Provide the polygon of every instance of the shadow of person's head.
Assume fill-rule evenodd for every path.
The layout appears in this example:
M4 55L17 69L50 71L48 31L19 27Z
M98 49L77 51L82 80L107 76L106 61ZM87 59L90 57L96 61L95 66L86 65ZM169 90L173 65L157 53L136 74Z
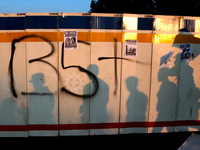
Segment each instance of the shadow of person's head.
M132 76L128 77L126 80L126 84L127 88L131 93L135 88L136 90L136 88L138 84L138 79L136 77Z
M180 29L178 34L175 36L174 41L172 45L172 47L178 47L179 49L179 44L185 44L189 43L200 44L200 39L194 36L195 35L186 28L181 28L183 29Z
M195 37L194 36L187 28L183 28L181 29L180 29L178 34L175 36L174 41L172 45L172 47L175 47L180 48L179 45L179 44L184 43L190 43L191 38L197 38Z
M99 68L96 64L92 64L88 66L87 69L88 70L90 70L95 76L96 74L96 78L98 76L99 72ZM89 75L89 77L90 77L90 76Z
M39 89L43 87L44 87L45 79L45 78L44 74L40 73L35 73L37 74L32 75L32 79L28 82L31 82L33 85L34 89Z

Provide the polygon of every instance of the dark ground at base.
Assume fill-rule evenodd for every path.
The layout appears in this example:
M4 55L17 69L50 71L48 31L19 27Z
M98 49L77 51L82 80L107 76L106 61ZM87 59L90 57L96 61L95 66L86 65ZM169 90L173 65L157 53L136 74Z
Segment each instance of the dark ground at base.
M115 148L119 148L136 150L140 150L152 148L154 150L164 150L166 149L171 150L175 150L179 148L184 142L192 133L193 132L180 132L178 133L170 133L148 134L138 134L118 135L114 135L92 136L79 136L57 137L40 137L18 138L0 138L0 141L1 149L15 149L17 148L21 150L25 149L50 150L48 149L60 150L75 149L73 148L80 149L90 149ZM197 135L200 132L196 132Z

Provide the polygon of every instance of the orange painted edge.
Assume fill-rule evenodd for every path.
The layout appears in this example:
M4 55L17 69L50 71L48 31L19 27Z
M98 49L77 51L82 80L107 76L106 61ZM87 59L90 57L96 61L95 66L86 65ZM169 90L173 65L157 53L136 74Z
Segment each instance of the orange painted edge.
M132 37L137 39L139 43L183 43L200 44L200 39L196 37L193 35L187 35L177 34L179 35L173 34L161 34L143 33L136 33L136 37ZM112 32L77 32L78 40L79 40L87 42L114 42L116 38L118 43L119 42L124 42L124 34L126 33ZM63 42L64 40L63 32L12 32L10 33L0 33L0 43L4 43L11 42L15 39L21 38L21 37L29 35L34 35L41 36L53 42ZM44 41L40 38L28 38L23 40L25 41L23 42L42 42ZM131 37L128 38L131 39Z

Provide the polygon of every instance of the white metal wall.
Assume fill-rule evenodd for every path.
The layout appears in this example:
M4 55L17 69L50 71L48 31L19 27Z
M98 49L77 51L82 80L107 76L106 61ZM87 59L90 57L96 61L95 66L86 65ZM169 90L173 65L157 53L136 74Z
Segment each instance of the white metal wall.
M94 135L113 134L165 132L188 131L198 131L200 128L200 100L199 57L200 32L199 27L200 18L196 17L162 16L126 14L64 13L28 13L24 14L0 14L0 47L1 51L0 82L0 137L23 136L53 136L84 135ZM78 50L64 50L64 31L77 31L78 45ZM125 58L125 45L126 40L137 40L137 56L134 58ZM191 44L191 52L192 60L187 62L181 62L181 55L180 44ZM160 67L161 61L169 56L170 52L173 53L171 60L171 64L167 67ZM94 96L90 97L83 96L93 93L97 85L90 73L92 73L98 81L98 89ZM73 94L71 94L64 89L70 90Z

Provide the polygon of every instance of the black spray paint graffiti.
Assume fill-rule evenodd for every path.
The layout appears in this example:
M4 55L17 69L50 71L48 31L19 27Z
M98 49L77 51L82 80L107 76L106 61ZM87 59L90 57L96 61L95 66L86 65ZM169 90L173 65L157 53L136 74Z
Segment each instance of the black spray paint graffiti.
M129 61L134 61L141 64L146 64L146 63L135 60L128 58L117 57L117 40L118 39L114 38L114 57L99 57L98 59L99 61L109 59L114 59L114 67L115 77L114 75L115 81L115 87L114 94L116 94L118 86L117 73L117 59L119 59Z
M117 57L117 40L118 39L114 38L114 57L99 57L98 59L99 61L107 59L114 59L114 69L115 77L114 75L115 83L115 87L114 94L116 94L118 86L117 71L117 59L124 59L126 58Z
M95 89L94 87L94 89L92 93L91 94L87 94L79 95L81 94L76 94L66 89L65 87L61 88L61 90L71 94L72 95L79 97L87 98L91 97L95 95L99 87L99 85L97 77L91 72L85 69L80 66L76 66L76 65L65 67L64 64L64 42L62 45L62 51L61 60L61 64L63 69L76 68L80 69L78 70L85 73L92 79ZM90 43L80 41L80 42L85 44L90 45Z
M35 35L27 35L18 39L14 39L12 42L11 49L11 55L9 65L9 70L8 70L10 78L10 88L13 95L13 96L17 98L17 95L14 82L13 64L14 56L16 49L15 44L20 42L28 38L39 38L48 43L51 47L51 52L46 55L39 58L29 60L29 63L32 63L37 61L42 62L46 64L51 66L56 72L59 77L60 77L58 70L50 63L42 59L46 58L50 56L54 53L55 49L54 46L51 41L48 40L48 39L41 36ZM63 43L62 50L62 57L61 62L63 70L64 69L74 68L78 68L79 70L80 71L85 73L89 76L90 76L95 86L93 87L95 87L94 91L90 94L86 94L82 95L74 93L70 91L64 87L61 88L61 90L75 96L87 98L94 96L98 90L99 86L99 84L96 76L91 72L85 69L80 66L72 66L64 67L64 55L63 57L64 51L64 45ZM32 93L22 92L23 95L44 95L47 93ZM83 41L77 41L79 42L88 45L90 45L91 44Z
M115 88L114 93L115 95L118 87L117 72L117 59L120 59L118 58L117 57L117 40L118 39L114 38L114 43L115 41L114 46L114 57L99 57L98 60L110 59L114 59L114 65L115 79Z
M53 54L55 50L54 46L51 41L48 40L48 39L41 36L35 35L27 35L18 39L14 39L12 42L11 47L11 56L9 66L10 85L11 93L12 91L13 96L17 98L17 95L14 82L13 67L13 62L15 51L16 49L15 44L20 42L28 38L39 38L48 43L51 47L51 51L46 55L39 58L29 60L29 63L32 63L37 61L42 62L52 67L56 72L59 78L62 79L57 69L50 63L42 59L49 57ZM76 68L80 69L78 70L80 71L87 74L91 78L94 85L94 88L91 94L82 94L84 95L74 93L64 87L61 88L61 90L69 94L79 97L87 98L91 97L95 95L99 88L99 85L97 77L91 72L87 70L80 66L74 65L65 67L64 64L64 42L62 45L62 49L61 64L63 69ZM142 64L147 64L142 62L141 62L127 58L117 57L117 41L115 37L114 40L114 57L99 57L98 59L99 61L107 59L114 59L115 84L115 88L114 93L116 94L118 86L117 73L117 59L125 60L130 61L135 61ZM44 95L47 93L34 93L22 92L23 95ZM90 43L83 41L78 40L78 42L83 44L90 45Z
M29 60L29 63L36 62L34 61L39 61L47 64L54 68L54 70L58 73L57 69L52 65L48 62L44 60L41 60L52 55L53 54L55 49L54 48L53 44L47 39L43 37L35 35L27 35L25 36L24 36L18 39L14 39L12 42L11 49L11 56L9 64L9 68L10 84L10 88L13 95L13 96L17 98L17 94L15 88L14 82L13 67L13 62L15 51L16 49L15 44L20 42L25 39L30 38L39 38L45 41L51 46L51 50L50 53L42 57L35 59Z

